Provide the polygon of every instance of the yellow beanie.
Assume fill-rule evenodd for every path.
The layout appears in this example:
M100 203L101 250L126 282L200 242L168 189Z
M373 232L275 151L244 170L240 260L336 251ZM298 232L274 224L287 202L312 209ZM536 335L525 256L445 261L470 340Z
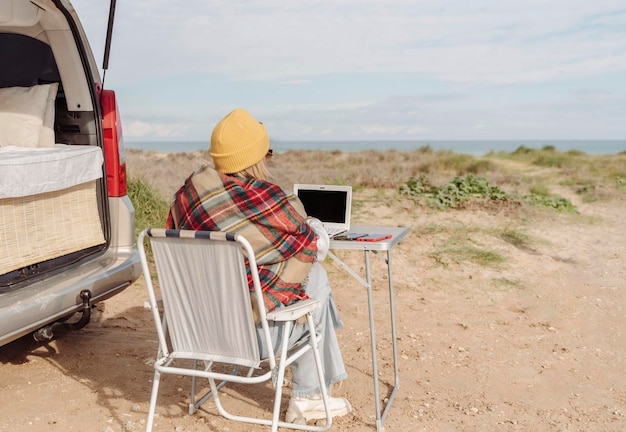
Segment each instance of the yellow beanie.
M247 111L237 108L231 112L216 125L212 133L210 154L214 162L216 170L227 174L239 172L254 165L265 157L269 149L269 138L264 125L255 120Z

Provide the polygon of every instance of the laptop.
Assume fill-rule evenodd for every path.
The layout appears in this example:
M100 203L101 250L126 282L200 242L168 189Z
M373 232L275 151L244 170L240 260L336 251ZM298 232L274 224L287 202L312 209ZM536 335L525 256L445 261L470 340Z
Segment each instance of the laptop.
M350 228L352 190L351 186L322 185L310 184L294 184L294 194L298 196L304 207L307 214L320 220L331 238L339 234L347 232Z

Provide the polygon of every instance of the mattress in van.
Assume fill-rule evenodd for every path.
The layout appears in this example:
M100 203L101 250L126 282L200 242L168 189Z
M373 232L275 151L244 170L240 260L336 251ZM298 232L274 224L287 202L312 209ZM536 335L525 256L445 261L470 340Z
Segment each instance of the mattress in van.
M100 148L91 146L74 146L57 144L53 147L43 148L0 147L0 275L5 273L104 243L103 229L98 207L96 180L102 177L103 156Z

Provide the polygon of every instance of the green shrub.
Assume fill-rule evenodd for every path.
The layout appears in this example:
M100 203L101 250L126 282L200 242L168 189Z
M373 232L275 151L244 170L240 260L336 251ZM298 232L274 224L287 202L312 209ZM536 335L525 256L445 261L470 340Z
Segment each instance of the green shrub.
M169 209L168 203L163 199L141 179L130 179L128 183L128 195L135 208L135 236L144 229L150 227L164 227Z
M524 200L534 205L545 207L553 209L560 211L575 212L577 211L576 207L567 199L558 195L551 196L531 194L524 197Z
M548 188L542 185L534 185L529 195L521 196L507 193L497 186L491 186L486 178L469 174L463 177L456 177L442 187L433 186L423 174L418 177L412 177L398 188L399 194L408 196L417 202L422 201L431 207L443 210L449 208L453 209L464 208L469 202L476 203L484 202L493 203L518 203L522 201L534 205L558 210L575 212L576 208L569 200L557 195L550 195Z
M491 201L505 201L513 198L496 186L491 186L485 178L469 174L463 177L455 177L448 183L441 187L433 186L423 174L416 178L412 177L404 184L400 186L399 191L402 194L407 195L417 200L424 198L428 204L434 207L442 209L449 208L459 208L464 203L468 201L488 200Z
M404 184L400 185L399 190L401 194L408 195L412 197L417 197L421 195L430 194L434 193L437 188L432 185L423 173L418 177L412 177Z

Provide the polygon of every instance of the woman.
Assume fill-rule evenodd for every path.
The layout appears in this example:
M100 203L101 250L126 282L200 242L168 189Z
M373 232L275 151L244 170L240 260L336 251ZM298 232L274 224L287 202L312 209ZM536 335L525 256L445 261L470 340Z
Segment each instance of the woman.
M267 312L308 297L320 301L320 307L313 313L316 326L322 334L320 350L327 388L347 377L335 331L342 326L331 291L326 272L321 263L328 252L329 240L319 221L308 218L300 201L292 194L287 194L278 186L268 181L270 177L265 161L271 156L268 135L264 126L243 109L235 109L218 123L212 132L210 153L215 167L203 166L189 177L175 195L166 224L167 228L198 230L216 230L240 234L250 242L255 252ZM285 420L290 423L303 418L307 420L326 418L315 371L313 355L310 351L291 365L292 375L292 393ZM347 399L330 397L330 404L332 416L346 415L352 409ZM306 336L305 325L294 326L289 339L290 347ZM270 326L275 353L279 350L281 325ZM261 327L257 326L258 337L262 356L266 356L268 351L261 337Z

